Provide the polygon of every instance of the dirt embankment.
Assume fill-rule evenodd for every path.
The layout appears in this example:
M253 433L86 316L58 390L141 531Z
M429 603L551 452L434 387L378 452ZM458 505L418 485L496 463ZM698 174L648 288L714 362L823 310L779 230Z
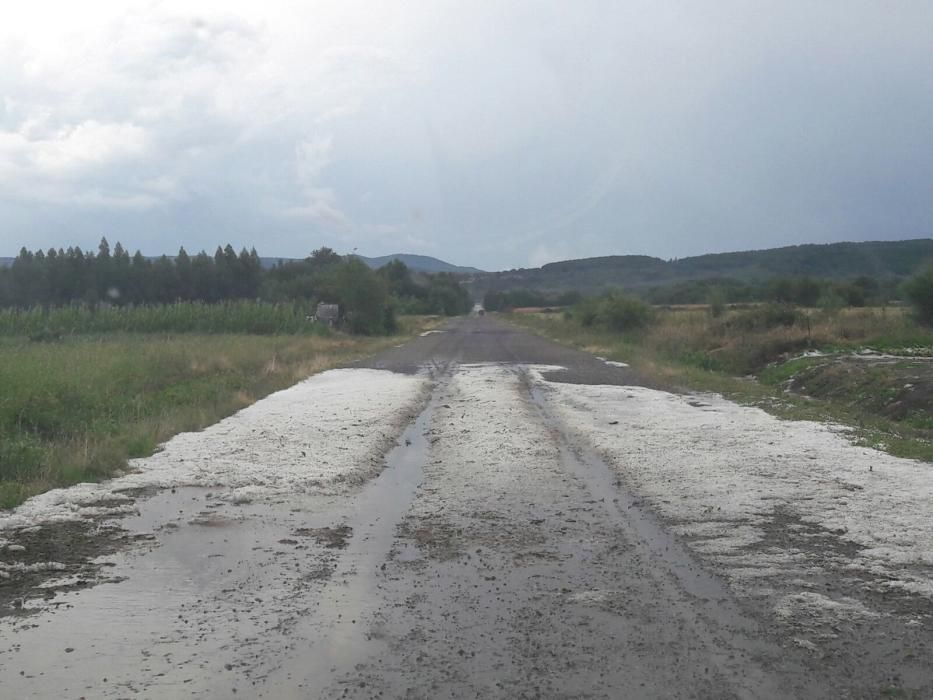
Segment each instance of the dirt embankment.
M898 421L903 421L915 428L933 428L933 358L900 356L868 352L861 352L813 358L787 380L785 387L790 391L802 395L839 401L854 408Z

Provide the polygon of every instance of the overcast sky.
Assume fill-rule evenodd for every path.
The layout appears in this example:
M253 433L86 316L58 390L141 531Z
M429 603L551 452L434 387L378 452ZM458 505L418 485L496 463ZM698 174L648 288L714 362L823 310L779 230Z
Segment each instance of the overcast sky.
M535 265L558 259L633 253L670 257L811 242L913 238L933 236L933 3L928 0L635 1L470 1L200 2L29 2L5 7L0 28L0 255L15 255L20 247L96 246L102 235L148 254L215 248L218 243L254 246L265 256L301 257L320 245L371 255L412 251L490 270Z

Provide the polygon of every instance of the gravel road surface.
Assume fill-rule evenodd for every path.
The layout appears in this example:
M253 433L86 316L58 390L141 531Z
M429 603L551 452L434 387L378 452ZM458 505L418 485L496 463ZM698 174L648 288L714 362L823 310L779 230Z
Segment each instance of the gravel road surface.
M646 385L630 370L482 317L459 320L356 366L324 373L266 399L203 432L178 436L120 479L47 493L0 517L0 693L9 698L933 698L933 472L929 466L852 445L838 427L780 420L713 395L674 395Z

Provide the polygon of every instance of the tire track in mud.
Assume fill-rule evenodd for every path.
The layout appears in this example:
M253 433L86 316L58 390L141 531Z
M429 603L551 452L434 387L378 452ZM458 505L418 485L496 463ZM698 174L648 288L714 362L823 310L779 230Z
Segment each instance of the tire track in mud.
M386 456L386 467L377 478L367 484L354 500L354 513L345 526L352 534L327 585L314 602L317 613L307 615L296 623L291 633L300 641L300 649L281 664L280 669L264 683L263 690L272 698L328 697L326 690L333 676L358 665L385 652L385 645L367 629L377 613L377 580L395 540L396 528L409 508L421 483L428 450L427 432L438 400L436 388L426 406L402 434L397 445Z
M741 609L726 583L706 570L686 548L642 504L641 500L627 489L623 481L599 456L591 446L570 437L569 430L549 408L545 390L524 370L520 378L543 423L549 427L559 448L561 464L571 474L575 476L604 507L606 516L617 522L644 562L649 563L652 577L670 612L685 622L702 642L710 659L738 698L782 697L788 694L787 684L766 669L778 666L793 670L794 675L802 675L802 666L788 657L787 653L764 639L766 635L760 624ZM807 693L819 698L821 691L797 686L794 693L797 698Z
M440 390L430 434L431 449L424 476L378 584L380 601L369 623L369 635L385 643L386 653L359 660L329 677L320 696L371 697L697 697L712 698L825 697L825 688L810 690L801 672L780 648L759 637L758 627L741 613L722 583L702 570L646 513L632 514L633 499L619 492L605 465L581 460L544 407L529 394L527 379L518 366L462 366Z

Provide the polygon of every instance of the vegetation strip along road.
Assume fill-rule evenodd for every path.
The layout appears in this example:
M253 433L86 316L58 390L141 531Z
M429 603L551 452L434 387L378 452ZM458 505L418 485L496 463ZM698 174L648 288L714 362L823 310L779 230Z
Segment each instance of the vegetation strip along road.
M57 342L31 342L24 338L0 338L0 502L0 508L9 508L46 489L105 478L126 466L127 459L149 456L158 445L177 433L203 428L263 397L321 371L350 362L396 344L437 323L431 317L402 317L401 336L369 337L335 334L306 336L222 334L139 335L117 334L69 337Z

